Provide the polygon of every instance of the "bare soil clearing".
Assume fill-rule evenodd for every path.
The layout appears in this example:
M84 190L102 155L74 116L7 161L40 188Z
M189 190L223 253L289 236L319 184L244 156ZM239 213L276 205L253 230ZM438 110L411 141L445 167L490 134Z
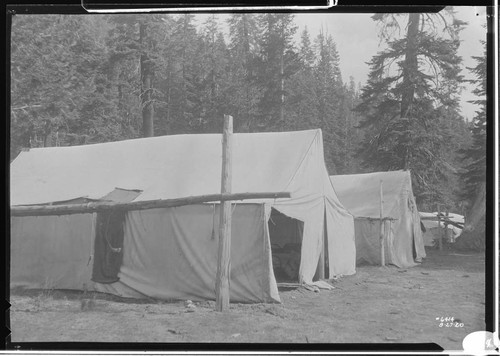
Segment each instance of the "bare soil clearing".
M10 315L13 342L182 342L267 343L436 343L447 350L462 350L462 341L468 333L485 329L485 289L484 254L428 250L428 257L420 266L406 269L391 267L363 266L357 268L357 273L332 282L334 289L316 293L302 288L281 291L282 304L231 304L230 313L214 312L214 301L194 302L192 307L183 302L133 301L118 301L114 298L100 295L90 299L79 293L54 291L46 292L12 292ZM445 322L440 326L440 317L454 317L454 322Z

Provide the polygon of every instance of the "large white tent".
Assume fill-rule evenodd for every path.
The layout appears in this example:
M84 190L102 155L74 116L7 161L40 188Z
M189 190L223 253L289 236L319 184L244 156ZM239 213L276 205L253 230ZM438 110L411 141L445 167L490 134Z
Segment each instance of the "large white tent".
M331 180L335 190L341 202L355 217L356 254L358 263L381 264L380 231L380 185L382 181L383 217L384 221L385 257L386 262L401 267L409 267L414 265L426 256L420 224L420 220L412 189L410 171L392 171L361 174L331 176Z
M56 216L11 217L11 285L35 288L87 289L107 292L129 297L215 299L215 280L217 261L219 202L127 212L123 223L108 231L105 219L99 217L99 213ZM330 276L355 274L354 218L343 208L332 188L324 162L322 134L319 129L298 132L234 134L232 192L240 193L289 191L292 198L237 201L233 207L230 295L231 300L243 302L280 301L273 271L272 254L268 222L272 209L303 223L299 273L298 280L312 284L323 251ZM11 164L11 206L68 203L94 200L129 201L148 201L220 193L222 151L220 134L166 136L81 146L32 149L19 155ZM109 245L105 256L119 260L116 279L107 283L95 282L96 266L92 261L98 254L96 234L105 234L99 245ZM120 218L109 214L107 223ZM106 234L114 239L111 244Z

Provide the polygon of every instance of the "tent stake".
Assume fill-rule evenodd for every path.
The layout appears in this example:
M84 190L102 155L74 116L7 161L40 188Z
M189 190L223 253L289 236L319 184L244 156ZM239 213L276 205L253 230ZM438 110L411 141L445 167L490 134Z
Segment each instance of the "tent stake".
M383 182L384 181L380 180L380 236L381 256L381 265L385 267L385 250L384 231L383 208Z
M230 271L231 232L231 201L221 202L220 218L218 256L218 265L216 279L216 311L224 311L229 309L229 293ZM224 122L222 146L222 169L221 192L222 194L231 192L232 164L232 145L233 123L232 116L224 115Z

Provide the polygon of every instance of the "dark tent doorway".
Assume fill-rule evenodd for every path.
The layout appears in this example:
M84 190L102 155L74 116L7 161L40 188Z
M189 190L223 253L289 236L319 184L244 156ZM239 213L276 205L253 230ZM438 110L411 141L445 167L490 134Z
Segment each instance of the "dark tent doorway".
M289 217L281 213L273 208L268 222L272 253L273 269L277 283L299 283L299 269L300 265L303 230L303 222Z

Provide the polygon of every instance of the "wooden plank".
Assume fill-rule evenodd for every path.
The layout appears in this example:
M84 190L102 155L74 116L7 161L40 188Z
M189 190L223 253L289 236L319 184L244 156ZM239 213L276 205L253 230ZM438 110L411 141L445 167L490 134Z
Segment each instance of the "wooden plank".
M233 201L249 199L267 199L290 198L290 192L255 192L257 193L214 194L171 199L143 201L123 203L109 202L92 202L85 204L47 205L17 206L11 207L11 216L36 216L59 215L66 215L88 213L113 210L128 210L128 211L158 208L164 208L203 203L207 202L222 201Z
M277 283L278 288L298 288L303 284L299 283L295 283L279 282L281 283Z
M385 248L384 233L384 229L383 208L383 182L381 179L380 184L380 237L381 257L381 265L385 267Z
M398 220L397 218L387 217L383 217L381 220L380 217L375 218L369 217L355 217L355 219L363 220L376 221L381 221L379 220L386 221L394 221Z
M462 229L464 228L464 224L459 222L456 222L446 217L440 216L442 217L435 216L431 216L429 217L420 217L420 220L443 221L447 224L450 225L452 225L458 228Z
M229 283L230 279L230 272L231 232L231 201L226 201L222 203L220 215L218 261L218 265L216 279L216 311L225 311L229 309L230 297ZM222 169L221 192L223 194L231 192L232 174L232 145L233 123L232 116L224 115L224 123L222 149Z

